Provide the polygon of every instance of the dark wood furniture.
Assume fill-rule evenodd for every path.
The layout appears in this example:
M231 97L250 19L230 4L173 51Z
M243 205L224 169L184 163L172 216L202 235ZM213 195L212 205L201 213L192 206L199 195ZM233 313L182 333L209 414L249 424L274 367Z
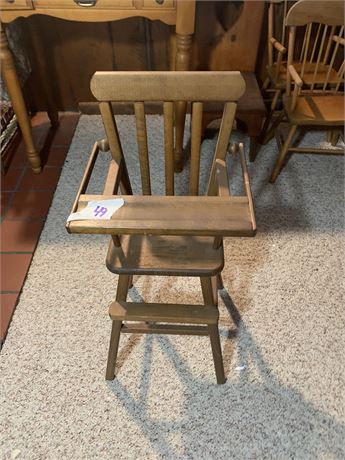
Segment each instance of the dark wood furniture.
M124 204L109 220L77 220L68 222L67 228L70 233L100 233L112 235L106 262L108 269L119 276L116 300L110 306L109 312L112 320L112 328L106 376L110 380L114 378L115 368L120 332L206 335L210 337L218 383L224 383L225 379L218 328L217 287L221 287L221 272L224 265L223 236L254 236L256 229L253 204L243 146L233 146L233 152L240 155L246 196L231 196L225 162L238 100L244 92L245 86L243 78L239 72L96 72L91 83L91 89L99 104L112 157L103 194L97 195L86 195L86 190L99 149L97 142L91 156L72 210L79 212L95 200L105 200L118 197L123 198ZM134 275L188 276L200 278L204 303L200 305L137 303L127 301L128 290ZM192 118L189 196L175 196L173 142L174 116L174 102L181 101L192 102ZM111 102L134 102L140 170L143 196L133 195L125 161L113 113ZM150 101L163 101L164 125L165 190L166 196L151 196L151 183L159 178L150 174L150 167L144 103ZM203 108L205 101L226 101L217 144L209 177L206 196L199 196L200 154ZM107 148L107 142L100 142L100 146ZM123 195L116 195L119 187Z
M254 161L256 157L258 141L261 133L263 122L266 116L266 109L261 92L254 73L244 72L246 73L242 73L246 84L245 94L239 99L236 114L236 119L244 123L247 129L248 134L250 138L250 148L249 157L250 161ZM206 128L213 120L221 118L222 112L222 107L218 104L205 104L203 123L203 132L205 132Z
M40 14L73 21L94 22L113 21L130 17L139 16L154 20L159 20L167 24L176 25L176 59L174 65L175 70L188 70L191 56L192 35L194 31L195 1L190 0L134 0L21 0L0 0L1 18L1 24L7 24L20 17L27 17ZM33 141L30 123L21 88L6 35L2 26L1 31L1 66L2 76L6 84L23 136L26 147L28 160L34 172L39 173L41 169L41 162L39 153ZM181 103L176 106L176 136L175 155L180 163L182 158L182 144L185 116L185 106ZM49 96L49 87L45 90L48 98L48 113L53 125L58 124L58 114L53 102ZM33 31L33 40L37 49L42 48L40 55L44 57L43 46L38 35ZM45 79L47 86L50 80Z

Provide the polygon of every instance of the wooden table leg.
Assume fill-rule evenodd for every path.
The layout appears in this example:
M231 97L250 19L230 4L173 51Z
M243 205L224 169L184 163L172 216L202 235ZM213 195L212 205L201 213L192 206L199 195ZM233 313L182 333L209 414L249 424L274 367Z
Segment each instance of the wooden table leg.
M177 3L176 41L175 71L188 71L190 68L191 53L192 45L192 37L194 32L195 20L195 0L179 0ZM178 172L183 170L183 142L185 122L186 110L187 104L181 101L176 103L175 108L175 147L174 151L175 161L175 171Z
M30 50L32 47L32 52L30 58L34 60L42 88L42 91L45 97L47 109L47 113L51 123L51 127L57 127L59 124L59 116L51 89L47 75L49 75L48 69L46 64L48 60L46 56L46 49L43 45L42 39L39 34L39 28L31 25L28 29L27 35L31 43ZM24 26L29 27L26 21Z
M21 130L27 153L27 157L31 167L35 173L41 173L41 162L39 154L35 147L33 140L30 121L27 111L22 92L18 76L16 70L13 57L9 47L7 37L1 25L0 47L1 59L1 74L9 94L14 111L17 117L18 123Z
M178 172L182 171L183 167L183 141L185 124L186 110L187 106L186 102L181 101L176 103L175 108L175 149L174 153L175 159L175 171ZM176 71L188 71L189 67L192 41L192 35L183 35L177 34L176 43Z
M251 162L255 161L257 153L257 144L261 133L261 129L265 113L249 114L239 113L235 116L240 120L246 125L248 134L250 138L250 147L249 158Z

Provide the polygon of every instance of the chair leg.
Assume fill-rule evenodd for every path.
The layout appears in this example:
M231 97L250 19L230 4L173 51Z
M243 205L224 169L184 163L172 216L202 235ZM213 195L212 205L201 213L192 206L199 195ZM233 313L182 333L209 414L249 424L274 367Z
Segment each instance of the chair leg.
M129 278L129 288L130 290L133 286L133 275L130 275Z
M330 142L332 146L336 146L339 138L339 131L337 130L332 130L330 133L330 137L329 142Z
M119 342L121 326L122 326L122 321L112 321L112 326L110 342L109 347L108 358L106 372L106 380L113 380L115 376L115 367L117 356Z
M220 272L217 276L217 287L219 290L224 288L222 277Z
M282 168L284 163L284 160L288 152L288 150L291 144L292 140L297 128L297 125L292 125L285 141L280 152L277 160L271 175L270 180L271 183L274 183Z
M202 291L204 302L207 305L213 305L217 308L218 300L218 293L216 288L217 284L217 281L215 276L213 277L200 277Z
M224 368L223 363L221 347L219 333L218 324L213 325L208 326L210 338L213 357L216 375L217 383L220 384L224 384L226 380L224 372Z
M280 96L282 92L281 90L277 90L275 93L271 103L271 112L274 112Z
M218 324L212 324L208 326L209 334L210 338L213 357L217 381L218 384L223 384L226 380L225 376L219 335ZM217 285L218 277L200 277L201 283L202 291L205 304L210 305L214 305L215 308L217 308L217 289L216 293L214 288Z
M106 380L113 380L115 376L115 368L117 356L122 321L117 321L113 320L112 323L111 337L110 340L106 373ZM120 300L125 301L127 297L131 275L119 275L118 285L117 290L116 296L116 300Z
M265 120L264 125L262 129L261 140L261 144L265 144L271 140L273 138L275 131L276 128L282 120L284 116L284 110L282 110L277 116L275 120L272 123L270 127L268 126L270 125L273 113L274 112L270 111Z
M263 84L262 89L262 90L266 90L268 87L270 82L270 78L268 77L267 76Z

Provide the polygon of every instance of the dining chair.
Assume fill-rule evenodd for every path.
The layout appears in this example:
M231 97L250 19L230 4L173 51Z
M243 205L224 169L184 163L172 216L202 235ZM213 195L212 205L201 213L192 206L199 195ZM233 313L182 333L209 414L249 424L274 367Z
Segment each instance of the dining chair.
M244 79L239 72L96 72L91 81L91 91L99 103L107 140L95 143L71 212L80 212L93 202L104 203L115 198L123 200L123 205L109 219L75 220L67 223L67 230L72 233L95 233L111 235L106 261L107 268L118 276L118 284L115 301L110 304L109 310L112 326L106 374L107 381L114 378L120 333L141 333L203 335L209 336L214 360L217 382L224 383L225 379L218 327L217 289L222 287L221 272L224 265L223 237L254 236L256 231L253 203L243 145L232 144L231 150L233 155L238 155L241 162L245 194L241 196L232 196L230 191L226 163L226 159L237 103L245 89ZM127 296L135 275L200 277L203 304L166 303L128 302ZM174 156L174 105L176 101L192 102L191 145L188 195L175 195ZM125 157L120 140L111 102L134 103L136 135L141 176L142 195L133 195ZM200 194L199 189L201 133L202 125L203 103L208 100L225 101L223 117L208 179L207 194ZM151 172L145 109L145 102L158 101L162 102L164 121L162 147L165 163L162 175L165 185L165 195L152 195L152 183L160 178ZM109 146L111 153L111 159L103 192L98 195L88 195L86 191L99 150Z
M262 144L267 143L274 135L274 128L282 119L285 111L279 108L282 106L282 96L285 92L286 88L287 62L287 52L289 39L286 20L289 9L299 1L277 0L270 0L268 8L268 63L266 67L266 77L263 87L265 94L274 94L270 101L270 107L261 134ZM320 23L315 27L310 23L304 27L300 27L295 38L293 64L295 68L306 83L323 84L325 76L331 62L332 36L342 34L341 25L328 27L328 25ZM317 65L317 70L315 73L316 65L317 47L324 33L326 34L322 59ZM330 84L337 81L337 72L332 68L329 78Z
M269 129L273 117L286 84L285 77L286 59L284 60L287 50L286 45L286 27L285 23L288 10L292 3L287 0L270 0L267 7L267 55L266 76L262 88L263 93L268 97L269 105L266 118L262 128L261 138L264 144L273 136Z
M344 41L344 1L299 0L289 11L286 18L286 25L289 31L289 40L286 79L286 89L283 98L284 113L288 123L288 133L285 139L281 137L277 126L281 120L275 121L276 137L280 151L269 182L274 182L280 172L289 153L343 154L344 150L339 148L325 149L317 149L313 147L302 147L294 144L294 137L298 128L303 131L314 128L329 130L336 133L344 124L344 55L343 51ZM304 36L301 52L296 46L296 38L301 29ZM296 51L301 58L296 62Z

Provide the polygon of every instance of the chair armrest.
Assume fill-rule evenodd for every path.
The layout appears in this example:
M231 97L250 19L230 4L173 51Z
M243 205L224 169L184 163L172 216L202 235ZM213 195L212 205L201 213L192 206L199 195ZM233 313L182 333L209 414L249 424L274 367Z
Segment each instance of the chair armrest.
M249 177L247 165L244 153L244 148L243 143L239 143L239 151L242 170L242 172L243 180L247 197L248 201L249 209L250 214L253 227L256 231L256 220L255 216L253 200L251 187Z
M279 53L284 54L286 53L286 49L278 40L273 37L271 37L270 40L271 44L276 48Z
M340 44L344 46L345 46L345 39L342 37L335 35L332 38L334 42L335 40L335 42Z
M107 150L105 149L100 149L100 142L95 142L84 172L76 197L72 206L71 213L73 213L77 211L81 195L85 194L92 175L93 170L100 150ZM119 166L115 161L116 160L111 160L104 187L103 194L108 195L112 195L116 193L120 184L121 176L123 169L123 162L121 162ZM66 225L67 232L70 232L70 221Z
M288 71L290 75L294 81L296 85L300 88L303 86L303 81L301 78L293 65L289 65L288 67Z

